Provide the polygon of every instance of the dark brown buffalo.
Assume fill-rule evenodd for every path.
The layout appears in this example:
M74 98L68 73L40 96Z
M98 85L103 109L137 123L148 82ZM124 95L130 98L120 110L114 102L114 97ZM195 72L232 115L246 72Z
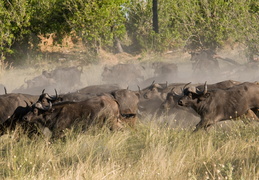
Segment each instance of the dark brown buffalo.
M178 68L176 64L175 63L165 62L156 62L152 64L154 69L154 75L157 82L164 81L168 81L170 82L176 79L178 75Z
M127 119L128 122L131 122L130 124L134 125L136 121L136 116L138 112L138 105L140 96L139 92L135 92L127 89L116 89L119 87L116 85L102 85L98 86L89 86L89 90L92 90L90 91L86 91L85 88L81 90L79 90L79 92L65 94L54 97L55 96L50 97L47 93L47 98L43 99L39 98L39 101L42 102L44 107L48 107L50 104L49 102L53 103L63 101L69 101L78 102L89 99L98 95L106 94L107 95L114 97L114 98L119 105L120 113L122 117L121 119ZM98 94L93 93L98 91ZM45 97L44 93L42 96ZM101 87L100 89L98 88Z
M71 128L75 126L81 125L83 131L87 129L90 126L96 125L101 127L106 124L111 130L119 129L123 127L119 118L120 118L119 108L117 103L112 96L106 95L102 95L100 96L96 96L87 100L78 102L63 102L54 104L47 108L44 108L41 103L36 103L33 107L31 111L23 117L24 120L31 123L36 123L44 134L46 130L51 132L53 137L58 137L62 131L67 128Z
M122 128L122 125L134 126L136 122L136 117L139 98L138 93L125 89L117 90L110 93L105 93L101 95L95 96L83 101L77 102L64 102L53 104L50 102L47 106L45 103L44 107L41 102L36 103L33 109L37 108L37 114L33 111L29 112L23 119L30 122L37 122L42 128L42 130L47 127L51 131L59 131L65 128L71 127L75 123L77 123L76 119L82 120L86 128L90 125L97 123L102 125L106 123L107 119L111 119L110 128L115 129ZM49 126L43 126L42 122L46 121L55 123L53 125ZM61 121L63 124L59 125ZM55 113L52 113L53 109ZM69 111L69 106L71 108ZM118 119L115 121L116 117ZM45 118L48 117L48 120Z
M201 118L200 122L196 126L196 131L202 128L206 129L213 124L217 122L234 118L239 117L247 113L251 109L255 109L259 108L259 85L252 83L247 82L240 84L227 89L216 89L208 90L207 84L204 85L204 90L197 93L194 93L190 91L185 90L183 97L179 99L178 104L181 106L191 107L199 114Z
M119 104L120 113L122 117L120 118L123 120L127 120L128 124L132 126L134 126L137 117L136 116L138 112L139 94L139 92L135 92L127 89L119 89L117 90L113 90L112 92L102 93L98 95L100 95L104 94L113 97L115 101ZM38 101L42 103L43 107L47 107L53 104L54 103L62 101L70 101L79 102L85 100L90 99L94 97L99 94L84 94L72 93L74 94L69 94L65 95L57 96L50 98L45 98L45 100L40 97ZM114 88L114 86L110 89L110 90ZM48 93L46 97L49 97ZM44 93L42 96L45 97ZM105 91L108 90L107 88ZM81 96L81 99L77 99L80 98ZM98 91L97 89L96 92Z
M193 109L189 108L183 107L179 105L178 104L179 99L183 97L182 94L177 94L172 88L171 92L168 92L167 95L166 99L161 103L157 113L158 116L166 115L167 116L174 114L175 115L175 119L180 119L184 117L185 115L183 114L191 114L195 116L197 116L197 114Z
M11 130L15 129L17 123L22 125L24 123L21 118L31 110L31 104L38 102L43 104L43 106L47 107L52 103L56 101L57 97L57 93L56 91L56 96L51 96L47 93L43 93L45 92L43 90L42 93L39 98L39 96L30 95L26 94L17 94L13 93L5 95L0 96L0 101L3 106L1 107L0 118L1 122L0 123L2 134L7 129L11 129Z
M45 93L45 90L43 90L41 95L39 97L37 101L38 102L43 103L41 104L45 107L48 107L50 103L54 103L58 101L58 95L56 89L55 90L55 96L51 96L47 93Z
M230 88L239 84L241 84L241 82L232 80L226 80L224 81L219 82L212 84L208 84L207 86L208 90L217 89L225 89ZM183 90L185 91L189 91L195 93L200 93L198 92L203 91L204 85L193 86L193 85L189 87Z
M120 88L116 85L102 85L98 86L90 86L85 88L81 90L80 89L78 93L71 93L63 95L59 95L63 101L80 101L88 99L94 97L94 96L104 94L113 96L119 105L120 112L122 121L123 120L127 121L129 125L134 126L136 122L137 118L136 116L138 112L139 94L139 92L135 92L127 89L117 89ZM95 94L94 92L98 93L99 94Z
M176 92L174 87L173 89L172 87L171 92L167 93L167 96L164 102L161 104L160 109L160 113L165 113L169 115L175 113L175 111L179 110L190 111L190 109L187 109L180 106L178 104L179 99L183 96L182 91L180 94L179 92L179 88ZM217 89L225 89L230 88L237 85L241 83L241 82L230 80L225 80L227 81L223 81L213 84L208 84L207 87L208 90ZM203 91L204 85L200 85L196 86L191 84L187 84L190 86L183 89L183 90L185 94L185 90L188 94L188 92L193 92L191 93L197 94Z
M121 87L119 85L115 84L105 84L101 85L95 85L87 86L78 90L77 92L83 94L96 94L107 93L112 92L112 91L121 89Z
M104 93L109 93L115 90L119 90L120 88L120 86L115 84L105 84L103 85L96 85L88 86L84 88L83 88L71 93L61 94L60 93L59 98L58 96L59 101L82 101L94 96Z
M121 117L121 120L129 125L133 127L136 124L138 111L138 107L140 95L139 92L135 92L127 89L119 89L121 90L116 90L110 93L114 98L118 104Z
M215 57L216 53L212 50L206 50L204 49L199 51L193 52L191 52L191 57L190 61L192 61L192 68L194 73L198 75L204 76L204 74L209 75L210 75L213 73L215 73L220 69L218 60Z
M58 89L59 91L63 93L68 92L72 90L78 86L81 85L81 80L80 82L82 72L82 68L76 67L60 67L50 71L43 71L42 74L35 77L31 79L25 80L25 82L20 88L13 90L13 93L28 93L36 95L40 95L37 93L41 91L39 90L45 89L50 90L54 88Z
M178 79L178 67L176 64L168 62L153 62L151 65L152 73L154 74L147 76L149 77L139 83L138 85L142 87L146 87L150 85L153 82L162 83L167 81L168 82L175 82L176 79ZM147 71L146 75L149 72ZM148 68L146 68L147 70L148 70Z
M152 83L151 85L141 90L140 91L141 96L139 106L140 106L140 110L144 112L149 114L152 113L152 114L156 113L160 106L166 99L167 93L169 93L173 87L176 92L182 92L182 88L187 84L181 83L173 83L168 85L167 83L159 84L161 83Z
M76 85L80 85L81 83L81 75L83 70L82 67L59 67L49 72L44 71L42 74L46 77L50 79L54 79L59 85L59 86L68 87L73 87Z
M164 100L165 100L167 93L171 91L172 88L174 88L174 91L178 93L182 92L183 87L186 85L186 87L190 85L185 83L170 83L172 84L164 83L154 83L154 81L151 85L141 90L141 93L145 99L151 99L155 97L158 97Z
M105 82L113 84L114 83L124 86L136 86L141 81L145 78L144 77L142 73L142 67L135 64L118 64L111 67L109 67L105 66L103 71L102 74L102 80Z
M34 95L39 95L39 92L41 92L43 88L44 89L53 89L54 86L56 86L56 80L52 78L49 78L42 74L42 75L37 76L32 79L27 80L27 79L23 81L25 82L22 86L18 88L13 90L12 93L26 93Z
M21 94L9 93L11 94L0 95L0 105L1 103L0 112L0 123L2 123L8 119L9 118L10 118L13 113L18 106L27 106L27 104L26 102L30 103L31 102L36 102L38 98L38 96L29 95L25 94Z

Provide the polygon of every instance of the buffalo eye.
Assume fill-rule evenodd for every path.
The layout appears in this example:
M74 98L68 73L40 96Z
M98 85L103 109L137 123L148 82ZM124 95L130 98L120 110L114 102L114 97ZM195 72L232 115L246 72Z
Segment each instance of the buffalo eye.
M192 93L189 93L188 96L190 98L192 98Z
M146 94L144 94L144 98L147 99L148 99L148 95Z
M33 113L36 115L38 115L38 109L36 108L34 108Z
M43 100L42 98L42 104L45 106L49 105L48 104L48 100L44 98Z

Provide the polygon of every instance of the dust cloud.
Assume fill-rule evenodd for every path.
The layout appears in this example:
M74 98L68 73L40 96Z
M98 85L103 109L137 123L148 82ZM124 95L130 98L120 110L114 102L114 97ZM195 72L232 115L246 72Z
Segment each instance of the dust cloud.
M190 61L191 55L188 53L184 52L169 53L160 58L158 57L146 57L140 60L135 58L124 60L122 56L117 57L116 62L112 61L111 57L107 60L102 60L98 63L85 65L77 60L69 60L70 63L49 63L43 62L33 65L29 65L25 67L14 67L9 70L3 70L0 74L0 94L4 94L4 87L6 87L8 93L14 92L17 93L33 94L37 95L41 93L44 88L47 93L53 94L55 89L57 89L58 93L64 93L73 92L81 88L92 85L111 84L119 84L123 89L128 87L132 90L138 90L138 85L142 89L148 86L155 80L156 83L186 83L190 82L195 83L204 83L205 81L209 84L225 80L248 81L253 82L259 80L258 62L247 62L244 52L239 49L232 50L228 49L226 50L222 50L217 53L223 59L218 59L219 69L212 66L207 66L194 70L192 62ZM168 75L164 74L160 75L155 74L155 70L153 66L154 62L172 63L177 65L177 72L173 75ZM110 80L105 79L104 69L108 67L111 69L114 64L133 64L136 66L135 70L127 67L117 74ZM68 67L74 67L81 70L80 77L73 72L64 71L60 72L59 77L54 77L42 79L44 72L50 74L57 69L67 68ZM238 63L237 65L223 60L224 58L228 58ZM141 74L139 77L133 77L133 80L130 79L132 75Z
M0 71L0 95L5 93L4 86L8 93L20 93L36 95L40 95L43 89L49 94L54 95L56 89L59 94L63 94L76 91L87 86L107 84L117 84L122 88L138 91L138 86L143 89L150 85L154 80L157 83L186 83L190 82L203 84L206 80L208 84L226 80L233 80L243 82L247 81L252 82L259 81L259 62L248 62L242 49L227 49L219 51L217 55L221 57L217 59L218 63L218 67L207 65L194 69L194 65L191 60L191 55L187 52L170 52L160 57L156 57L148 56L143 58L139 56L135 57L123 54L105 56L97 63L83 63L80 61L72 59L66 59L59 62L47 60L30 65L26 65ZM194 113L186 113L186 111L176 111L172 116L157 117L153 115L147 115L139 118L143 121L155 121L163 125L172 127L189 128L193 128L198 123L200 119L198 115ZM231 63L228 59L237 63ZM114 67L119 64L119 66ZM174 65L176 65L176 70Z

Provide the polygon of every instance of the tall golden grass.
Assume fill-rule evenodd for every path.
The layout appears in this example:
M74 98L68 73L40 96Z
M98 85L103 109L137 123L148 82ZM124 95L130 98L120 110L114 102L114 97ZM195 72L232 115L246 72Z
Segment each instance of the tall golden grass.
M85 133L80 133L75 130L65 131L66 136L62 139L57 139L50 142L42 137L38 136L30 138L25 134L22 134L19 129L0 137L0 175L1 179L37 179L41 180L52 179L84 179L91 180L114 179L134 180L139 179L152 180L156 179L189 180L220 179L236 180L240 179L249 180L257 180L259 177L259 128L258 124L251 124L245 125L241 122L237 122L228 129L214 128L208 132L202 131L193 134L189 129L172 128L167 126L162 126L155 122L145 121L139 123L135 129L128 129L124 131L112 132L104 128L101 130L91 129Z

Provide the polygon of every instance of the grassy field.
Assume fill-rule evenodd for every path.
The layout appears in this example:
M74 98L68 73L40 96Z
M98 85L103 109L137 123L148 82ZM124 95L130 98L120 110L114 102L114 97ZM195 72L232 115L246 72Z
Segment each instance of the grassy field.
M118 132L111 132L105 129L99 130L91 129L84 134L76 132L75 130L67 131L65 139L60 139L50 142L42 137L37 136L29 138L18 130L0 137L0 175L1 179L37 179L41 180L52 179L87 179L91 180L112 179L124 179L129 180L144 179L151 180L155 179L190 180L216 179L241 180L257 180L259 177L259 128L258 123L245 125L244 123L238 122L231 124L231 128L225 129L217 128L213 128L207 133L203 131L192 133L190 129L169 128L150 121L138 122L137 128Z

